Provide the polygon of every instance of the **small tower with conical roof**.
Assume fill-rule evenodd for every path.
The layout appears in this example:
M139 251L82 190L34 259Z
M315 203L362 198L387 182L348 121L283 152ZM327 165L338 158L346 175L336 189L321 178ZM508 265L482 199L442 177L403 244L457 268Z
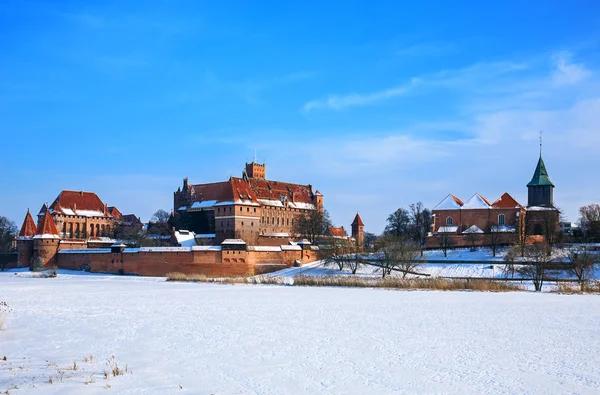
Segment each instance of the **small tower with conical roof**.
M29 210L28 210L22 226L17 239L17 248L18 258L17 262L18 267L30 267L32 259L33 251L33 238L36 234L36 225L31 214Z
M549 176L542 157L542 146L541 135L540 138L540 154L538 162L531 181L527 184L528 190L528 206L533 207L533 206L546 207L554 207L553 194L554 185Z
M56 225L49 211L46 211L38 224L36 235L33 238L33 257L31 267L32 270L36 270L41 269L46 266L50 266L55 260L55 256L58 250L60 239Z
M357 213L351 225L352 231L352 236L356 241L359 250L363 250L362 249L364 245L364 224L359 214Z

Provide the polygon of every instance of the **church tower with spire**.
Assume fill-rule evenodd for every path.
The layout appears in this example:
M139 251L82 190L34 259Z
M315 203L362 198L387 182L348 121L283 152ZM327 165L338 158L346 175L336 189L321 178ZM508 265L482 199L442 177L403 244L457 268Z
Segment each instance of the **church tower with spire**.
M531 180L527 185L528 189L528 206L533 207L533 206L546 207L554 207L553 193L554 185L549 176L542 158L541 143L540 139L540 156L535 171Z

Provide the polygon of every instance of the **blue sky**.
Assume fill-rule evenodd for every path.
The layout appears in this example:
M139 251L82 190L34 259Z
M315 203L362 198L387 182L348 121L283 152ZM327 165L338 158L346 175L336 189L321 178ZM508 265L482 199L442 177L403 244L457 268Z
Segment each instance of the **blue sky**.
M336 224L348 227L356 211L360 212L368 231L380 233L390 212L420 200L431 209L450 192L466 200L476 191L493 201L505 191L526 204L526 184L532 176L538 157L538 131L543 130L545 163L556 186L555 201L574 222L580 205L600 202L600 186L597 181L600 164L600 5L595 1L466 2L449 6L447 2L378 2L374 1L292 2L108 1L0 1L0 127L4 157L0 181L0 213L20 224L28 207L36 213L43 202L51 202L62 189L95 191L107 203L147 220L157 208L172 209L172 194L187 175L192 183L219 181L240 173L245 163L255 156L267 163L267 178L313 185L325 195L325 203Z

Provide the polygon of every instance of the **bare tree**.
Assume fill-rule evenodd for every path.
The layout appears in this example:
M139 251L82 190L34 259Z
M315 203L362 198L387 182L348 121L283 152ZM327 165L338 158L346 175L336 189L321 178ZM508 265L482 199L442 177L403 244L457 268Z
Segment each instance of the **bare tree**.
M323 235L327 229L332 225L331 222L328 211L324 209L323 211L317 210L311 210L304 214L298 214L294 220L293 233L298 237L309 240L313 244L315 244L319 237Z
M455 244L454 240L451 238L451 234L447 232L438 232L436 235L437 240L440 248L443 252L444 253L444 257L447 257L447 254L448 250L452 248Z
M320 259L324 260L325 265L334 265L341 271L347 268L351 270L352 274L355 274L360 265L356 246L349 240L345 238L338 238L332 237L327 240L327 242L319 246L320 255Z
M579 211L580 215L579 222L581 228L585 234L588 238L596 240L600 240L600 204L591 204L584 206L580 207Z
M420 266L422 262L419 258L420 251L417 245L406 238L398 237L391 235L385 235L379 238L377 245L377 253L380 270L383 278L390 274L394 270L399 270L403 272L403 279L409 273L413 273L416 268Z
M420 201L409 206L411 223L410 228L411 239L419 246L421 256L423 256L423 251L431 225L431 214L430 210L426 209Z
M398 249L398 260L397 269L402 270L402 277L405 278L408 273L414 273L416 269L420 267L422 263L421 258L420 260L421 249L418 245L410 241L404 240L399 244Z
M481 234L471 230L471 232L468 228L467 231L463 232L465 234L465 238L471 246L471 251L475 251L476 249L476 245L481 239Z
M521 252L519 246L513 245L507 251L504 258L504 264L503 273L505 278L509 278L514 279L514 275L517 270L518 258Z
M3 216L0 216L0 253L6 253L14 251L14 239L17 234L18 230L16 225L14 222Z
M387 224L385 229L385 233L392 235L396 237L404 236L408 235L411 222L411 219L408 211L403 208L399 208L393 213L388 216L387 220Z
M525 210L519 212L519 217L518 215L515 228L515 232L513 236L513 242L515 246L518 246L519 252L519 256L523 257L525 253L526 242L527 240L526 222L525 215L524 216Z
M493 256L495 257L499 246L501 242L503 237L503 233L499 232L493 224L492 222L488 222L486 226L486 244L488 244L492 250Z
M588 281L594 277L594 272L595 268L598 263L598 256L594 254L590 254L584 246L579 248L576 248L570 251L568 257L569 260L568 265L568 272L577 278L581 291L583 292Z
M540 243L536 243L526 248L523 265L520 265L518 272L525 278L528 278L533 282L535 289L539 293L542 289L546 274L554 252L552 246L546 242L542 242Z

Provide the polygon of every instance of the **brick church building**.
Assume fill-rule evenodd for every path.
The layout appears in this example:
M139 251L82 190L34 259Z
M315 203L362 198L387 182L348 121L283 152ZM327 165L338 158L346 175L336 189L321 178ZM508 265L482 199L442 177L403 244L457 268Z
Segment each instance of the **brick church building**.
M513 242L520 236L527 239L531 242L546 238L552 243L553 237L558 231L559 217L559 210L554 206L553 195L554 185L550 179L540 152L540 156L531 181L527 184L528 192L528 206L523 206L509 194L505 193L492 203L477 192L464 202L456 196L450 194L432 209L433 224L431 233L427 240L427 246L433 248L439 246L441 234L448 235L453 246L466 246L471 244L473 239L470 235L478 235L476 245L487 245L486 234L497 233L496 241L502 244L508 244Z
M231 177L226 181L201 184L190 184L185 177L182 186L174 193L174 213L176 228L193 231L198 234L214 234L214 243L219 243L226 239L241 239L250 245L271 244L275 245L286 244L292 235L295 220L301 215L306 215L312 210L323 210L323 196L318 190L313 191L312 185L302 185L266 179L266 165L253 162L247 163L241 177Z

